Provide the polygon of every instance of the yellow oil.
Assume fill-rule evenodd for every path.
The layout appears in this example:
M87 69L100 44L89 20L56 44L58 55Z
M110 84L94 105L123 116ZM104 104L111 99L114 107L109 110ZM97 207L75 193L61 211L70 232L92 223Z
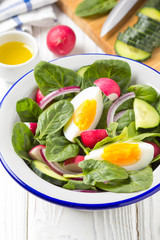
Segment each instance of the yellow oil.
M33 52L30 46L24 43L20 42L9 42L0 46L0 63L11 65L14 65L21 64L27 61L32 58L33 54Z

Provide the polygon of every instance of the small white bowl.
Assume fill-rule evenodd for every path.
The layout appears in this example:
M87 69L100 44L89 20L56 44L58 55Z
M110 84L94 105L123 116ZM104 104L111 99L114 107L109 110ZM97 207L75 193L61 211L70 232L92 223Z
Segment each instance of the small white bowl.
M0 78L9 83L13 83L23 75L29 71L30 69L34 68L34 67L39 60L38 53L38 48L37 43L34 37L31 35L25 32L18 31L14 30L16 31L11 31L3 33L0 36L0 46L6 43L11 42L21 42L26 44L29 45L33 52L33 56L27 61L21 64L13 65L11 65L0 63Z
M54 185L44 180L35 174L15 152L12 146L11 139L13 125L19 120L16 110L16 103L19 99L30 96L34 91L37 86L34 77L33 70L31 70L14 84L7 93L0 104L1 109L0 112L0 131L1 135L0 150L1 150L0 157L2 163L6 170L12 177L15 180L24 188L37 196L54 203L69 207L89 210L92 209L103 209L120 207L128 205L144 199L160 190L160 166L154 170L153 183L151 187L145 191L130 193L113 193L109 192L89 193L78 192L64 189ZM54 64L71 69L76 70L83 66L91 64L96 60L105 59L117 59L125 61L130 65L132 74L131 83L148 84L154 87L160 93L160 74L153 69L141 63L129 59L116 56L101 54L86 54L84 55L78 55L65 57L52 61Z

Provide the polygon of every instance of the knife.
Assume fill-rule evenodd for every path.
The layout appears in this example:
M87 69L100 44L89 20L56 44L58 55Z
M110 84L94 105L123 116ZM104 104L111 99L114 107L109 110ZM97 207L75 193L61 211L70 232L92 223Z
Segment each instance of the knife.
M117 25L129 11L138 1L139 0L120 0L112 10L108 16L101 30L101 32L100 36L103 37L105 35Z

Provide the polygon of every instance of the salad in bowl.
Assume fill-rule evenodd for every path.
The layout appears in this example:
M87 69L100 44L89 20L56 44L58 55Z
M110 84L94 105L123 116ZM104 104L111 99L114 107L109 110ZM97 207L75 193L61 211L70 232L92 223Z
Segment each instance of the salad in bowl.
M17 154L17 164L23 171L17 177L17 169L9 170L14 165L13 161L9 167L2 156L2 163L12 176L22 185L30 191L45 199L64 205L88 209L92 209L122 206L144 198L159 190L159 182L158 175L160 159L160 98L158 93L160 86L158 82L159 74L155 71L144 65L128 59L112 56L90 54L68 57L49 62L42 61L35 66L34 70L16 83L2 102L2 108L10 94L12 99L16 96L13 109L14 115L14 120L10 126L10 146L15 159ZM17 95L20 85L23 86L23 81L26 87L25 93ZM32 84L28 88L27 80ZM4 110L3 116L8 113Z

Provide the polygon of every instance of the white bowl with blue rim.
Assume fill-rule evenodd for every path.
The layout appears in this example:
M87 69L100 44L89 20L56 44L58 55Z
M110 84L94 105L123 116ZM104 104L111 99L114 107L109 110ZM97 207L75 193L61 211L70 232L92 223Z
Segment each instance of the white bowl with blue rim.
M11 87L2 100L0 104L0 131L1 135L0 150L0 155L1 163L12 178L24 188L35 195L50 202L64 206L73 208L90 210L91 209L104 209L122 207L144 199L159 191L160 189L160 166L155 169L153 175L153 182L150 188L144 191L132 193L122 193L100 192L94 193L82 192L78 192L61 188L50 183L44 180L35 174L15 152L12 146L11 139L12 129L14 125L19 119L16 110L16 102L22 98L31 96L37 86L34 77L33 70L30 71L22 77ZM69 56L52 61L54 64L71 69L76 70L83 66L91 64L96 60L105 59L117 59L125 61L130 65L132 74L131 83L149 84L155 88L160 93L160 74L155 70L141 63L128 59L117 56L102 54L83 54L81 55Z

